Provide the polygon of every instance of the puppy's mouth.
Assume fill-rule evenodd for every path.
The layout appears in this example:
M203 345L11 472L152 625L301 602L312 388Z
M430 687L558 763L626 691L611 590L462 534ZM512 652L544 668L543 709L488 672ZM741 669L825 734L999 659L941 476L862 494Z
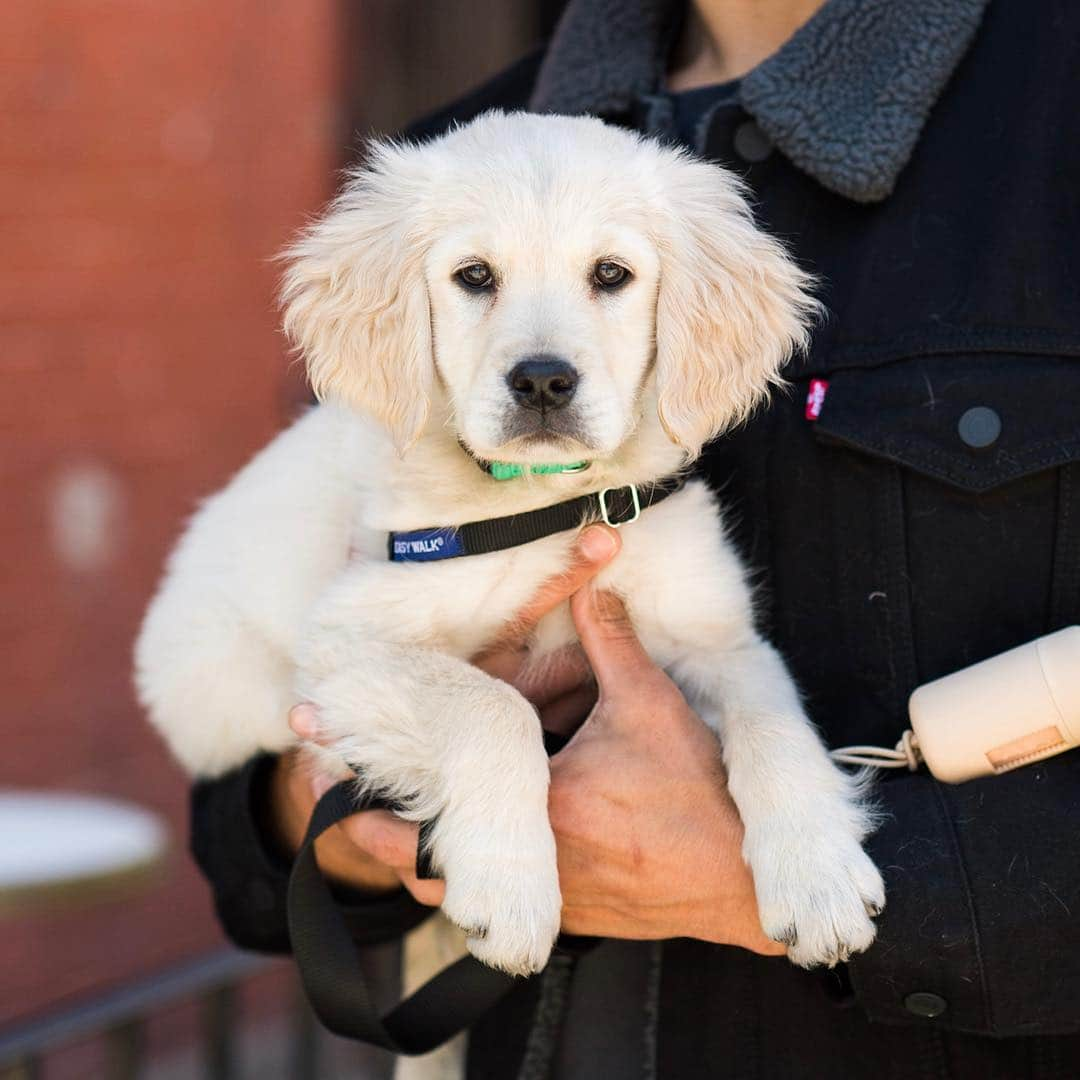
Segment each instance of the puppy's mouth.
M592 440L587 436L576 410L571 409L541 413L518 410L506 417L503 421L500 450L505 452L516 451L531 455L539 451L560 454L577 454L592 449Z
M549 432L536 432L519 436L504 443L502 449L508 452L515 450L528 453L538 450L560 453L574 453L588 448L586 443L582 440Z

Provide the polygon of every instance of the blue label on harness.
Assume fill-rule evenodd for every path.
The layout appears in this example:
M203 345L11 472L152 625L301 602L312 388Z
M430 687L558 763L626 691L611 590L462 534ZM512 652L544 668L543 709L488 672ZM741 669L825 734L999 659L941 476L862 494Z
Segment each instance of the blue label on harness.
M391 534L391 561L410 561L414 562L433 561L464 555L465 551L462 540L454 528L439 528Z

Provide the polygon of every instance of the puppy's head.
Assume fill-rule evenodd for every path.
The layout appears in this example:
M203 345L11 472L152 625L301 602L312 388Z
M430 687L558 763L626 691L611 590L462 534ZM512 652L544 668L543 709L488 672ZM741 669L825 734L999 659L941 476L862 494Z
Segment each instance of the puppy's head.
M815 310L807 275L753 223L737 181L724 170L593 119L492 113L419 147L379 142L327 212L292 249L283 292L286 330L303 352L315 391L365 410L386 426L403 450L423 432L436 399L457 436L479 457L513 462L570 462L613 454L644 423L661 423L671 439L693 456L710 437L744 417L776 381L788 356L805 342L807 322Z

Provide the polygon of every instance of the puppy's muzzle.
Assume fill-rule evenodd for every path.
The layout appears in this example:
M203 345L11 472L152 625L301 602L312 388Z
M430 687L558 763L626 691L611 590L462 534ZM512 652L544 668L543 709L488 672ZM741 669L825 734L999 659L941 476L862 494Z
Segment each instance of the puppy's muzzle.
M579 379L576 369L562 358L548 354L537 354L523 359L514 366L506 377L514 400L522 408L544 415L563 408L569 404L575 393Z

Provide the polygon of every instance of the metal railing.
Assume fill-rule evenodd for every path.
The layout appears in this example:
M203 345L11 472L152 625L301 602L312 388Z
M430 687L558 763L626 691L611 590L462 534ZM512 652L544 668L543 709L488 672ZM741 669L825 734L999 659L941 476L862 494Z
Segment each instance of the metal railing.
M104 1080L136 1080L144 1064L146 1026L154 1014L186 1002L198 1002L201 1012L201 1046L203 1065L199 1075L211 1080L234 1080L240 1074L238 989L245 980L270 968L273 960L232 950L220 950L161 972L53 1014L0 1032L0 1080L40 1080L48 1054L65 1046L91 1038L103 1039L105 1047ZM307 1007L298 1000L291 1035L289 1076L301 1080L316 1080L318 1066L316 1022Z

